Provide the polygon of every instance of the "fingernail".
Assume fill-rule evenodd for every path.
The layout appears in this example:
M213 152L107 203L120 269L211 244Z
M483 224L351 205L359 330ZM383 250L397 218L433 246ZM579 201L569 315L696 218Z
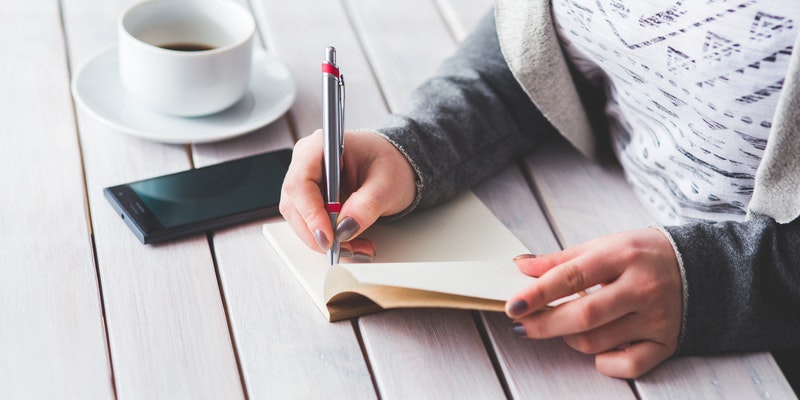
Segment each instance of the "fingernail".
M319 247L323 250L328 250L330 247L330 243L325 233L318 229L313 232L313 235Z
M376 260L372 256L366 253L358 252L353 253L353 252L347 249L342 249L339 253L339 257L346 258L355 263L370 263Z
M341 241L347 241L351 239L360 228L359 224L354 218L350 217L346 217L340 222L336 228L335 235L336 240Z
M528 304L523 300L517 300L510 305L507 309L507 314L512 318L522 314L527 310Z
M351 260L358 263L372 263L374 260L372 256L366 253L356 252L352 256Z
M374 261L374 258L370 254L361 252L353 252L350 250L344 248L340 250L340 257L344 258L349 259L353 262L358 263L370 263Z
M532 254L522 254L513 258L513 261L515 261L527 259L532 259L537 257L536 255Z
M525 328L522 324L518 323L514 323L511 328L511 332L516 335L520 337L526 337L527 335Z

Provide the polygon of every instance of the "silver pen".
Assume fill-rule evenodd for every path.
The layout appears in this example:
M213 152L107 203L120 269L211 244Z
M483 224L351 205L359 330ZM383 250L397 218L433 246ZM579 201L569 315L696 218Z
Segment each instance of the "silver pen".
M344 144L344 78L336 64L336 51L334 47L327 47L325 51L325 60L322 64L322 95L323 107L324 159L326 178L326 201L325 208L329 215L331 224L334 234L331 247L328 251L328 257L330 265L339 263L340 244L335 237L336 224L341 207L340 198L341 172L341 161Z

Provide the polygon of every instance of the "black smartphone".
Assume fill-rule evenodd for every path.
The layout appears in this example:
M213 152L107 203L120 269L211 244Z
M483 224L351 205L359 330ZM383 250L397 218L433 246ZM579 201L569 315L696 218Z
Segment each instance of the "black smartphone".
M277 215L282 183L291 159L291 149L283 149L172 174L106 188L103 194L141 242L145 244L163 242L209 231L260 218Z

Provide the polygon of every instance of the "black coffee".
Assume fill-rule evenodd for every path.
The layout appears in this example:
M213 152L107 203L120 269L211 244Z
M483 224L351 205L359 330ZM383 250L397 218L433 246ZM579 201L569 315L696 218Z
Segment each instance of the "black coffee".
M165 49L180 51L185 51L190 52L211 50L215 48L215 47L203 44L195 43L169 43L158 46Z

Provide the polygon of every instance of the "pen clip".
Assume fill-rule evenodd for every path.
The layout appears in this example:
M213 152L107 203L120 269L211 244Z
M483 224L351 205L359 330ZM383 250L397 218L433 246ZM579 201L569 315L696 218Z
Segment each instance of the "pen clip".
M339 80L340 95L339 104L340 110L339 117L340 115L339 127L339 142L340 146L339 150L340 156L343 152L344 146L344 123L345 101L345 87L344 76L345 75L341 74Z

